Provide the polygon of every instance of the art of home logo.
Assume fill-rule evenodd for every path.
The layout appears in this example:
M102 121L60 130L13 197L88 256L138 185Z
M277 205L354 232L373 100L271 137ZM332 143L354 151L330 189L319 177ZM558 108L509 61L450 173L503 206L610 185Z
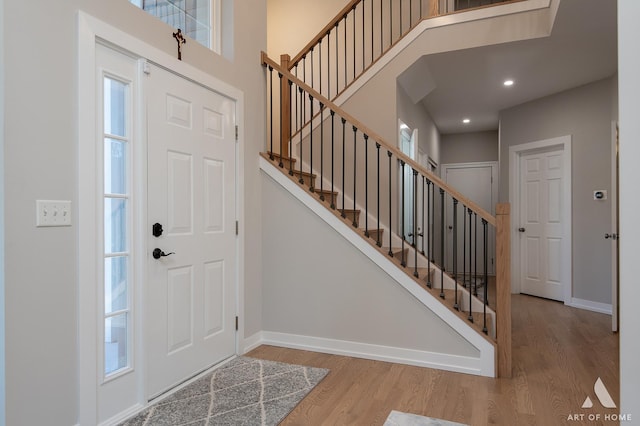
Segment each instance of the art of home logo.
M592 421L602 420L607 421L632 422L632 418L631 414L624 414L613 412L599 413L575 413L569 414L567 420L570 421L583 421L587 420ZM600 377L598 377L594 385L594 391L597 399L601 406L607 409L615 409L617 407L611 396ZM590 396L587 395L581 407L583 409L590 409L594 408L594 403Z

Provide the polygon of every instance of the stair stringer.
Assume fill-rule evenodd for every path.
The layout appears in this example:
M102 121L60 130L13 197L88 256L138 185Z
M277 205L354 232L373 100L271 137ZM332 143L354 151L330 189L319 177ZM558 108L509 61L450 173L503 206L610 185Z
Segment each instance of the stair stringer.
M338 342L328 339L286 335L266 331L262 332L259 338L252 338L263 344L270 344L347 355L364 358L404 363L415 365L490 377L496 377L496 361L497 349L495 343L485 336L478 333L472 326L449 309L425 290L387 257L361 236L350 226L324 206L319 203L313 195L292 180L274 165L261 156L258 162L262 171L281 186L375 264L382 269L420 303L453 329L468 343L478 350L479 358L458 357L437 353L429 353L407 350L402 351L400 356L388 355L397 352L396 348L381 347L369 344L356 344L344 341ZM461 361L458 365L455 361L456 357Z

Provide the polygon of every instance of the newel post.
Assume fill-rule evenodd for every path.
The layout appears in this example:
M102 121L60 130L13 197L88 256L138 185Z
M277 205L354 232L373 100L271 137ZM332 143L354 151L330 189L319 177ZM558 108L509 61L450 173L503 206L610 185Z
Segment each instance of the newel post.
M289 140L291 136L291 91L288 79L284 78L281 87L281 114L280 127L281 131L280 152L283 156L289 156ZM283 54L280 59L282 68L289 71L289 64L291 59L289 55Z
M496 205L496 247L497 269L496 275L497 315L497 321L496 328L498 352L498 376L508 378L512 377L512 346L511 315L511 276L510 265L511 261L510 256L510 203L504 203Z

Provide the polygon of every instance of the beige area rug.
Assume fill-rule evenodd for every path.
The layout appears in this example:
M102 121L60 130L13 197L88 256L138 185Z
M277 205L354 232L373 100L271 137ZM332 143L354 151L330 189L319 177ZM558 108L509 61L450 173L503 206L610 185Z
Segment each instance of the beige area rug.
M383 426L466 426L468 425L444 420L396 411L394 409L389 415Z

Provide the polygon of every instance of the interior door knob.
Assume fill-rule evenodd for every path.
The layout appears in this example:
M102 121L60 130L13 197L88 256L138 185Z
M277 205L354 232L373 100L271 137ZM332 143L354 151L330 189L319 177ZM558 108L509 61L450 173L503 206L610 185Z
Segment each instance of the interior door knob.
M605 235L605 239L607 239L611 238L612 240L616 240L618 237L618 235L614 233L611 234L607 233Z
M518 231L522 233L526 231L527 230L523 227L519 227L521 228L518 228Z
M155 248L152 253L152 255L154 258L155 259L159 259L162 257L171 256L169 255L175 254L175 252L165 253L159 248Z

